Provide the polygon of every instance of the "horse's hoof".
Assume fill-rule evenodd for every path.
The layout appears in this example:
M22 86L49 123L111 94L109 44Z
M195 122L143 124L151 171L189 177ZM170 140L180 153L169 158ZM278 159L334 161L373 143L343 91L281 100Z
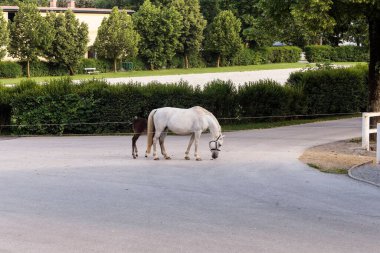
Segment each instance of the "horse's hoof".
M133 155L133 159L136 159L135 155L134 157Z
M169 157L165 157L166 160L171 160L171 157L167 156Z
M185 160L190 160L190 157L185 157Z
M202 159L200 158L196 158L196 161L202 161Z
M153 159L155 160L161 160L157 157L155 158Z

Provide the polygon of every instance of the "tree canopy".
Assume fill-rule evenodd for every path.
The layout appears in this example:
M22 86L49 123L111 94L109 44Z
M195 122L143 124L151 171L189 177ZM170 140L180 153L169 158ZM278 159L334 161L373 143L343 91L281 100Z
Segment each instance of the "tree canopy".
M46 57L51 61L59 63L67 67L70 73L70 75L74 75L74 70L87 51L88 35L88 26L84 22L80 23L71 10L67 10L65 13L56 15L55 13L49 13L47 17L48 22L54 27L54 38L51 45L50 49L45 51Z
M50 48L53 39L54 33L52 28L41 15L37 8L37 5L29 2L19 4L19 10L16 14L13 22L9 24L10 30L10 41L8 49L11 56L27 62L27 76L30 77L30 61L35 60L40 56L44 55L45 50Z
M182 22L183 19L181 15L172 4L166 7L157 6L153 4L148 0L146 0L139 10L133 16L136 27L141 37L141 40L139 46L140 54L148 63L151 69L166 66L167 62L170 61L181 47L180 39L181 33L183 27Z
M220 65L221 57L227 57L232 55L241 50L242 46L242 41L239 34L241 29L241 23L239 19L235 17L232 11L221 11L215 18L208 31L209 34L206 41L206 48L211 51L217 53L217 67L221 66Z
M4 57L5 57L7 51L6 48L9 42L9 32L7 27L7 23L3 15L3 12L0 8L0 60Z
M94 47L100 57L113 60L114 64L114 71L117 72L117 61L127 57L133 57L137 54L138 48L138 44L140 37L135 28L130 15L125 11L119 11L117 7L114 7L111 14L108 18L104 18L100 27L99 27L97 36L94 45Z

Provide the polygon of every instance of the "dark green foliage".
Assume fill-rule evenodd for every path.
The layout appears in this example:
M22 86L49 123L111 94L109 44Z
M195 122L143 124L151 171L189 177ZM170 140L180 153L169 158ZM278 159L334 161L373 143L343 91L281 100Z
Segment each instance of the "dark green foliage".
M299 47L289 46L285 46L283 47L267 47L266 49L268 52L268 61L271 63L282 63L286 62L291 63L298 62L300 59L300 55L302 51Z
M239 98L238 98L241 109L241 116L244 117L275 116L302 114L305 110L305 106L303 102L302 95L299 89L295 89L289 86L282 86L278 83L272 80L263 80L256 82L251 82L240 87L238 94Z
M304 95L307 103L308 113L312 114L329 113L347 113L365 111L368 105L368 79L367 81L368 70L367 66L357 66L357 67L338 69L326 69L311 71L292 73L288 81L289 85L296 88L302 89Z
M300 48L291 46L285 46L283 47L268 47L255 49L245 48L241 51L231 60L222 62L225 65L253 65L271 63L276 63L295 62L299 61L301 52L302 51Z
M22 69L20 65L15 62L0 62L0 78L13 78L20 77L22 74Z
M369 60L369 53L368 48L363 47L351 46L341 46L339 47L335 47L334 49L335 53L332 56L332 61L341 62L368 62Z
M305 49L305 56L308 62L323 62L330 61L332 56L334 52L333 47L329 46L320 46L315 45L311 46L306 46Z
M39 60L30 62L30 75L31 77L50 76L61 76L68 75L69 72L68 72L67 68L57 63L51 63L43 61L37 61ZM19 62L19 63L22 67L22 74L23 76L27 76L27 62Z
M368 49L363 47L349 46L334 47L328 46L306 46L305 49L306 59L310 62L327 62L331 61L344 62L359 62L368 61L369 55Z
M108 72L112 70L112 64L110 61L98 59L90 58L84 58L83 60L82 58L75 72L79 74L84 74L86 73L84 69L85 68L89 68L93 67L97 69L96 70L101 72L104 73Z
M251 65L255 65L268 63L268 51L264 49L254 50L247 48L245 48L239 52L231 61L231 65L244 65L242 66Z
M239 106L237 98L237 91L234 83L227 81L215 80L205 85L203 89L203 98L202 105L207 109L213 113L217 118L228 117L236 117L238 110Z
M188 60L189 58L189 64L191 68L203 68L207 67L207 64L203 58L199 55L195 54L190 54ZM178 56L178 55L174 57L173 58L169 63L168 66L170 68L184 68L185 66L185 62L182 56Z

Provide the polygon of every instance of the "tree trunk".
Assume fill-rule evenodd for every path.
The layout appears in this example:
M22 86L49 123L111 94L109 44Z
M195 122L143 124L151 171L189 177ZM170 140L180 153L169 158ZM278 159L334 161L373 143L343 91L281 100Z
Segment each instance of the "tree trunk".
M154 66L151 62L150 67L151 71L155 70L154 69Z
M220 65L221 57L219 53L217 60L217 66L219 69Z
M73 76L75 73L73 68L71 67L73 66L69 66L69 72L70 76Z
M188 56L189 55L185 54L185 68L188 69L189 67L189 61Z
M114 62L114 72L117 72L117 60L115 57Z
M370 50L369 73L369 112L380 112L380 47L379 49L380 42L380 17L374 17L369 19L369 30Z
M27 77L30 78L30 62L31 61L27 60Z

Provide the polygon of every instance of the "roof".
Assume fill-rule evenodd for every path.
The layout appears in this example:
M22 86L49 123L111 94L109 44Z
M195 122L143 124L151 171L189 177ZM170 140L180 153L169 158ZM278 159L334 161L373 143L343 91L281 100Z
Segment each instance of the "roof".
M39 11L42 12L64 12L70 9L75 13L85 13L104 14L110 14L112 11L112 9L108 9L90 8L76 8L58 7L38 7ZM1 9L5 12L16 12L20 9L19 8L18 6L0 6ZM130 14L131 14L135 12L136 11L130 10L125 10Z

